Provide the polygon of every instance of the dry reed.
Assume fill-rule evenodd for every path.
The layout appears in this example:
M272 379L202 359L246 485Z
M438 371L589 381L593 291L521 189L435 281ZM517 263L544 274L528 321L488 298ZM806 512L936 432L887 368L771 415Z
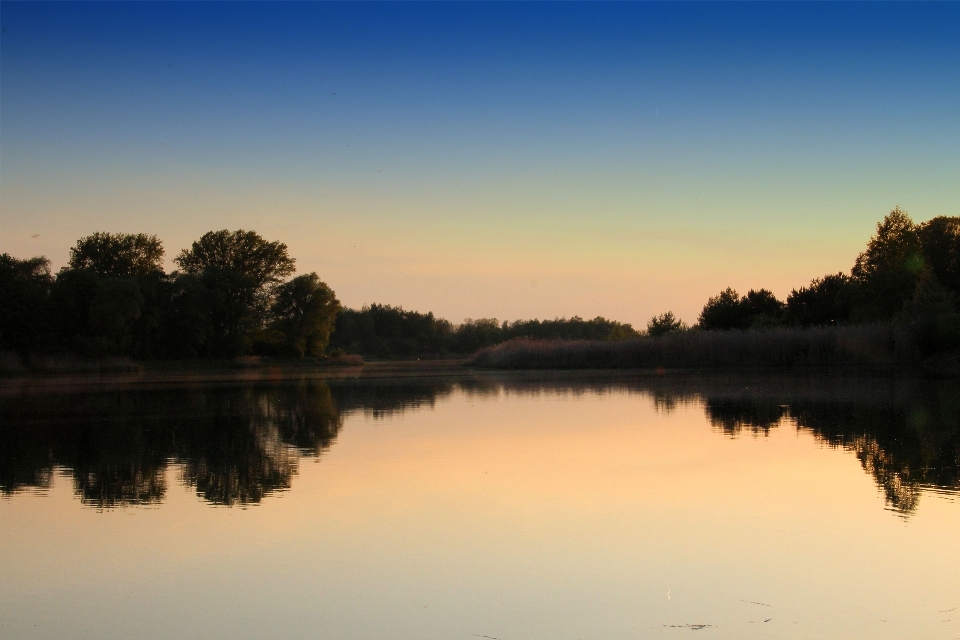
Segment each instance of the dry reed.
M780 328L737 331L682 331L655 338L649 337L620 341L559 341L518 339L479 351L467 363L472 366L501 369L694 368L829 366L844 365L886 366L917 363L919 359L914 341L908 333L893 325L859 325L842 327Z

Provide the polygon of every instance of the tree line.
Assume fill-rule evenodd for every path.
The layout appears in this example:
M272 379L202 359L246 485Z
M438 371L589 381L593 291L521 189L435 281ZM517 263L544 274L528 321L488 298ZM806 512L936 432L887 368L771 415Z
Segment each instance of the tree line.
M617 340L641 335L630 325L598 317L588 320L575 316L570 319L501 321L493 318L468 319L458 326L429 312L425 314L386 305L372 304L359 310L343 309L337 316L330 344L332 350L384 358L405 358L447 354L464 355L471 354L482 348L518 338L532 338L566 340Z
M228 358L248 354L284 357L316 357L348 353L380 358L406 358L472 354L481 349L519 338L558 340L624 340L643 335L630 325L599 317L503 322L490 318L469 320L457 325L431 314L375 303L358 310L342 308L333 291L314 273L295 276L295 262L282 242L268 241L253 231L210 231L174 257L175 272L164 272L162 242L154 235L98 232L77 241L64 268L54 275L46 258L19 259L0 254L0 349L27 358L33 355L66 354L84 357L124 356L139 359ZM751 290L743 296L730 287L707 300L693 329L711 331L779 327L829 326L895 321L911 327L926 352L960 347L960 217L938 217L918 225L898 206L883 219L849 273L829 274L791 292L783 302L767 289ZM645 334L653 337L690 329L669 311L648 321Z
M795 326L802 327L860 324L894 321L906 325L915 332L924 351L931 351L960 347L960 217L937 217L920 224L914 223L906 212L896 206L878 225L876 233L856 259L849 273L830 274L814 279L808 286L794 289L783 302L767 289L750 290L745 296L729 287L709 299L702 309L695 328L711 331ZM670 312L651 319L647 330L652 335L661 335L685 328Z
M163 267L164 247L155 235L98 232L80 239L70 251L69 263L54 276L45 257L18 260L5 253L0 258L0 348L26 356L41 354L70 354L85 357L124 356L146 359L210 357L229 357L256 351L295 356L323 354L340 305L332 290L313 273L292 277L296 266L283 243L267 241L253 231L222 231L208 232L173 259L179 269L165 274Z
M502 322L492 319L467 320L459 326L437 316L374 303L359 310L343 309L331 288L314 273L295 276L295 262L282 242L265 240L254 231L209 231L175 257L176 270L169 274L163 270L164 247L154 235L98 232L78 240L65 267L53 275L48 258L17 259L7 254L0 255L0 350L28 358L39 355L68 355L92 358L123 356L139 359L229 358L249 354L283 357L316 357L349 353L382 358L405 358L464 354L517 337L606 340L640 336L630 325L601 318L586 320L580 318Z

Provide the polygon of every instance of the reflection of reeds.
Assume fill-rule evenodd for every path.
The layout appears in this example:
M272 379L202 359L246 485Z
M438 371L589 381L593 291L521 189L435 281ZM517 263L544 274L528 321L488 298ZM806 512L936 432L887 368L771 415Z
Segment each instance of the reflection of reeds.
M471 366L507 369L588 368L607 368L774 367L847 365L890 365L917 361L916 350L910 336L891 325L861 325L840 327L790 328L719 332L701 331L679 332L656 338L647 337L622 341L571 341L515 340L479 352L469 362Z

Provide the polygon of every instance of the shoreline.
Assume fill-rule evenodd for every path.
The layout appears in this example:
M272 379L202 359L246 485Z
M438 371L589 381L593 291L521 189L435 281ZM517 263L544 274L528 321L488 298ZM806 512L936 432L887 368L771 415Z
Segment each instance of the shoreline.
M651 379L655 380L734 377L817 378L907 379L953 378L957 375L933 375L919 367L907 367L895 365L809 365L788 367L744 366L668 368L660 367L595 367L494 368L473 366L467 358L433 360L374 361L354 366L319 365L315 363L265 362L257 366L239 367L222 362L203 361L202 366L181 362L162 362L146 363L133 370L119 371L29 371L0 377L0 399L11 399L25 394L64 393L105 390L178 388L204 386L228 386L254 384L279 384L306 379L365 382L435 378L489 380L505 378L516 381L545 381L570 379L604 381Z

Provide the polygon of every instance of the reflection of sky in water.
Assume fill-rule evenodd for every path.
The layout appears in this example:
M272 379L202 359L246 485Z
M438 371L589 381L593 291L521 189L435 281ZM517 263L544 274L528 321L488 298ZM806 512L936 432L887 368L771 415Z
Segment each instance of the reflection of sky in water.
M955 497L958 442L957 401L946 385L890 381L658 380L491 384L489 379L381 384L312 381L265 387L72 395L60 408L48 397L4 401L2 473L5 489L19 473L21 489L0 502L0 611L5 637L217 637L472 638L618 638L691 633L697 625L715 637L954 637L958 629L947 610L960 604L960 550L952 543L960 521ZM38 498L29 488L29 464L11 469L11 452L34 459L33 482L50 487ZM150 415L161 400L175 400L163 422ZM256 505L254 509L209 509L211 504ZM147 506L110 508L134 501Z

